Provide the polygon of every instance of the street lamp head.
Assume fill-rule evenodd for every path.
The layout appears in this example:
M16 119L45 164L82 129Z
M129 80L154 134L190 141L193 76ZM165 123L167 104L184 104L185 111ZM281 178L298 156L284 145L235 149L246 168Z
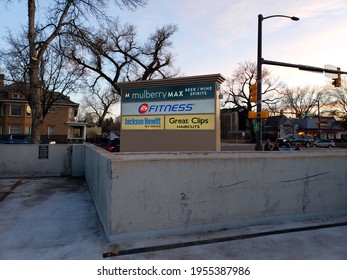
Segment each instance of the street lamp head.
M281 17L288 18L294 21L298 21L299 19L299 18L295 16L279 15L274 15L263 17L262 14L259 14L258 16L259 20L263 21L263 20L275 17Z

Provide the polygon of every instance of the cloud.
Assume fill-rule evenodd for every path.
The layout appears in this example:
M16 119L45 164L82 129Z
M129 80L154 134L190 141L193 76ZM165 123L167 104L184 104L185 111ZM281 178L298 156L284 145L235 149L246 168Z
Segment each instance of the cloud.
M332 0L328 1L311 1L297 9L296 11L301 17L306 18L318 17L325 14L335 12L339 12L341 8L346 8L346 2L342 0Z

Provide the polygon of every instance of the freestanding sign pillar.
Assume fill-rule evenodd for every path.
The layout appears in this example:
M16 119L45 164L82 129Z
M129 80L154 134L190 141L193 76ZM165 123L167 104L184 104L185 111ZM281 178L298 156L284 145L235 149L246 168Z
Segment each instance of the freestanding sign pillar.
M195 76L169 79L141 81L120 83L118 85L121 90L121 152L147 152L188 151L220 151L220 121L219 117L220 107L219 96L221 83L225 81L225 78L219 74Z

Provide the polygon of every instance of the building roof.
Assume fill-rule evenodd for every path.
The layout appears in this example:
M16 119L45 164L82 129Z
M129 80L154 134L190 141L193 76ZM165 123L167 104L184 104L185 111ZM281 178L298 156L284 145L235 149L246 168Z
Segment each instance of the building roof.
M298 124L299 126L299 130L306 131L315 131L319 129L326 131L332 131L336 132L341 131L345 131L345 129L338 123L334 117L319 117L319 119L316 115L316 117L307 117L302 119L300 118L295 119L291 119L292 124Z
M226 79L225 77L218 73L216 74L201 75L193 76L178 77L166 79L143 80L128 82L123 82L117 83L117 85L120 89L135 88L149 87L168 86L184 85L188 84L207 83L214 82L223 83Z
M269 128L267 129L274 128L274 129L277 128L277 130L280 126L281 125L285 125L292 126L291 120L287 118L287 117L283 115L278 115L280 116L272 116L267 119L265 123L265 127Z
M0 102L7 102L11 100L11 102L21 102L19 103L27 102L26 99L22 100L18 99L10 99L8 97L8 93L24 93L28 91L29 89L28 84L19 82L18 82L8 85L4 85L0 90ZM53 92L47 91L47 103L49 103L53 102L54 105L63 106L72 106L77 107L80 105L70 100L70 97L63 94L59 92Z

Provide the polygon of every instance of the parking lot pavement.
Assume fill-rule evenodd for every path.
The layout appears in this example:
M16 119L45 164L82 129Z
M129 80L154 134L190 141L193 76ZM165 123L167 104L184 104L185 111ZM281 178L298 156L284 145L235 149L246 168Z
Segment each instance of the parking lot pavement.
M294 259L301 260L307 259L316 260L347 260L347 216L331 217L325 217L320 219L292 222L284 222L279 224L252 226L188 236L176 236L154 239L132 241L116 244L109 244L105 238L102 228L100 224L86 183L83 178L57 178L42 178L0 179L0 260L61 260L99 260L103 259L142 260L201 260L290 260Z
M232 143L222 142L221 145L221 151L255 151L255 144L243 143ZM320 151L331 150L328 148L314 147L310 147L308 148L304 146L301 146L301 148L303 152ZM342 149L343 149L347 148L343 146L338 146L333 148L334 151L338 151ZM283 148L284 147L279 148L282 150Z
M103 247L106 243L86 184L83 178L49 178L29 179L24 178L20 179L0 179L0 189L4 191L9 190L11 191L0 203L1 218L0 223L0 259L102 259Z

